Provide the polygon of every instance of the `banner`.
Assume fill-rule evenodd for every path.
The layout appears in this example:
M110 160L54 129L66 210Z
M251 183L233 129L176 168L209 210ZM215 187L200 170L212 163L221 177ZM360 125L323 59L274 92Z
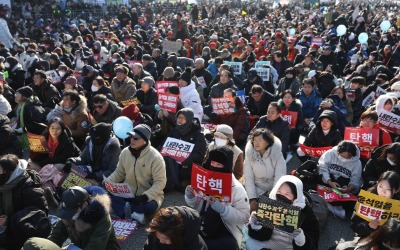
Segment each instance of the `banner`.
M378 111L378 123L381 128L383 128L388 131L394 133L398 135L400 135L400 116L397 115L391 112L389 112L383 109L382 109Z
M300 148L302 152L303 152L307 155L316 158L320 158L324 153L332 148L331 146L327 147L310 147L303 145L305 144L300 144Z
M191 143L174 138L168 137L163 146L161 150L161 155L170 157L177 161L179 163L181 163L185 161L190 155L195 145Z
M182 42L170 41L166 39L162 41L162 45L163 51L162 50L163 54L165 52L171 53L172 52L177 53L181 50L182 46Z
M179 95L168 94L164 93L158 93L158 103L161 108L167 110L167 111L172 113L176 113L178 104L179 96Z
M372 91L370 94L365 97L362 103L362 105L363 107L367 107L374 102L376 94L374 94L376 93Z
M333 190L332 188L325 186L321 185L317 185L317 191L320 196L325 199L326 202L333 202L352 201L357 201L357 196L353 194L346 193L342 193L338 190Z
M156 81L155 83L157 92L160 93L165 93L166 88L170 86L179 86L177 81Z
M301 208L296 206L281 202L262 195L258 200L258 203L256 215L258 219L265 227L273 229L275 228L285 232L291 233L299 227L299 219Z
M205 128L203 129L206 130L215 131L217 126L219 125L215 124L207 123L203 123L202 122L201 127Z
M44 135L38 135L27 132L26 131L27 139L28 137L30 151L37 153L49 153L50 151L48 147L46 139Z
M46 71L45 73L47 77L48 78L50 79L52 84L57 84L61 82L61 78L60 77L55 70L48 70L50 71Z
M389 218L399 219L400 209L400 201L392 199L385 198L375 194L368 192L364 190L361 190L358 197L358 201L356 205L356 214L360 217L369 222L375 220L379 220L379 225L383 225Z
M379 146L379 129L363 128L345 127L344 140L352 141L355 144L363 150L371 150L377 146Z
M313 37L311 41L311 44L316 44L320 46L323 46L325 42L323 38L319 37Z
M108 180L107 177L103 176L104 180L104 185L107 191L116 196L123 198L134 198L133 192L132 191L128 183L115 183Z
M234 75L241 75L242 73L242 68L243 66L241 62L236 62L224 61L223 63L228 65L232 67L233 69Z
M121 219L113 217L112 218L112 224L114 228L116 239L121 243L125 241L137 228L139 226L138 222Z
M283 110L281 112L281 116L283 120L287 121L289 123L289 127L291 128L295 128L297 124L297 120L298 112L293 111L289 111Z
M75 186L85 187L86 186L96 185L99 184L95 181L90 179L85 179L86 175L88 174L83 171L82 171L81 167L74 164L73 163L71 167L71 171L68 175L63 181L61 186L64 188L69 188Z
M261 77L264 82L266 82L270 80L269 77L270 79L270 68L255 68L255 71L256 69L258 75Z
M222 97L223 98L211 98L213 112L219 115L231 114L234 113L234 109L229 105L230 100Z
M135 105L141 104L141 103L136 96L135 98L133 98L125 100L120 101L121 105L124 107L128 106L133 103L137 104Z
M255 68L263 68L266 64L266 66L270 66L271 65L270 61L258 61L256 62L255 63Z
M193 164L192 168L192 172L191 185L199 194L199 196L207 195L211 196L215 198L219 198L222 202L226 203L231 202L232 184L232 174L228 173L222 173L210 171L203 168L195 164Z

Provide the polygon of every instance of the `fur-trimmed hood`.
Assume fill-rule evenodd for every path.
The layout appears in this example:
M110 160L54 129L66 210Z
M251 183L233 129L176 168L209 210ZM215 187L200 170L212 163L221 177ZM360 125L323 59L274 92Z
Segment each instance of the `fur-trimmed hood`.
M82 114L86 114L87 116L87 102L86 97L82 96L80 96L80 98L79 105L78 105L74 107L73 108L69 114L70 115L72 119L76 119ZM63 113L65 112L66 114L66 111L64 111L63 101L60 102L61 112Z

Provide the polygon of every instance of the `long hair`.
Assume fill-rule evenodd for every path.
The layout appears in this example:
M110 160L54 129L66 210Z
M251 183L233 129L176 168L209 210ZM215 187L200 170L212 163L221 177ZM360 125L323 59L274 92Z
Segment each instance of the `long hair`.
M361 241L361 246L365 249L370 249L374 246L379 245L382 243L384 243L394 248L399 248L400 246L400 221L396 219L390 218L380 227L368 236Z
M400 164L399 159L400 161L400 142L397 142L395 143L390 144L386 147L385 147L381 155L378 159L381 160L386 160L387 156L387 154L392 154L396 156L397 158L397 165L399 165Z
M385 180L389 183L392 195L394 195L400 188L400 176L397 172L391 171L387 171L383 173L382 173L379 178L376 184L368 190L370 192L377 191L377 188L380 182Z

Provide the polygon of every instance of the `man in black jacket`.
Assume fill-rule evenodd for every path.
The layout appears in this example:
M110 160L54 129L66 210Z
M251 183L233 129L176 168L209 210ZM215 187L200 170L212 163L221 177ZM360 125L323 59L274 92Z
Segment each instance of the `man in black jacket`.
M253 85L251 89L247 105L248 109L249 110L251 115L259 116L260 117L266 115L269 104L273 101L274 101L274 96L270 93L265 90L259 85Z

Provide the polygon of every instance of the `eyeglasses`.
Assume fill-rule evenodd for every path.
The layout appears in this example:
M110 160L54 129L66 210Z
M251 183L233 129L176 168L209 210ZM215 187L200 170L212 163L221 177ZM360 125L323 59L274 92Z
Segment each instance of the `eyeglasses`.
M129 135L130 139L137 140L138 140L142 137L139 137L137 138L132 135Z

